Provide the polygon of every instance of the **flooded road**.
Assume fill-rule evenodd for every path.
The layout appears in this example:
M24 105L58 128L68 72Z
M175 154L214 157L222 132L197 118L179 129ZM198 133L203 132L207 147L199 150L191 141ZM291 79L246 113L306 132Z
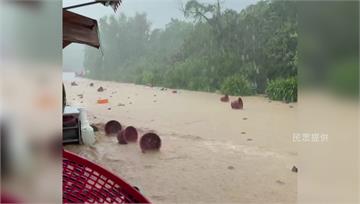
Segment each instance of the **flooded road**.
M76 79L77 86L70 86L71 81L65 82L68 103L72 105L87 108L90 123L103 123L113 119L117 120L124 126L132 125L137 128L140 134L151 131L155 132L162 138L162 146L160 152L152 153L142 153L138 144L119 145L115 137L105 136L103 131L97 132L97 141L94 147L71 145L64 147L104 166L140 189L153 203L200 203L204 202L231 203L296 203L297 174L291 171L292 166L296 164L296 147L292 140L292 133L296 131L296 104L288 104L272 101L260 96L243 97L244 105L244 110L232 110L229 103L220 102L220 94L178 90L176 94L169 89L165 90L161 88L111 82L106 82L83 79ZM99 105L96 101L107 97L109 104ZM105 92L96 92L99 86L105 88ZM83 98L79 98L78 94L83 94ZM93 87L88 86L92 81ZM229 99L234 100L235 96Z

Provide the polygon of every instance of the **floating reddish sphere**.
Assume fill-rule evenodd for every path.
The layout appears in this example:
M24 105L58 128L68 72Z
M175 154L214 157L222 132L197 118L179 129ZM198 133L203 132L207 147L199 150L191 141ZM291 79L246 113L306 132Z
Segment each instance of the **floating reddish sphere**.
M117 134L120 130L121 132L122 127L120 123L119 122L115 120L112 120L108 122L105 125L105 131L106 135L110 135Z
M118 132L117 137L119 145L120 144L127 144L128 143L123 133L125 130L121 130L123 131Z
M220 100L223 102L228 102L229 100L229 96L228 95L224 95L223 98L222 96Z
M136 128L132 126L129 126L127 127L122 131L121 132L123 135L126 141L131 142L136 142L138 137L138 133Z
M143 135L140 140L140 146L143 152L150 151L159 150L161 146L161 140L159 136L157 134L153 133L147 133Z
M241 98L239 97L238 99L232 102L231 101L231 105L232 109L243 109L243 102Z

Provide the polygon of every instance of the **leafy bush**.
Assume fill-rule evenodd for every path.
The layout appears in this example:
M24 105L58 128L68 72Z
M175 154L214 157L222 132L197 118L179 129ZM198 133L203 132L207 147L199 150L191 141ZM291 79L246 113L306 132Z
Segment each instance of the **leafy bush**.
M256 92L251 88L250 82L240 75L233 75L235 76L228 77L225 79L221 87L221 91L223 94L232 95L239 95L243 96L252 95Z
M273 100L278 100L288 102L296 102L297 100L297 81L295 77L290 77L292 78L284 79L271 80L266 89L266 93L269 98Z

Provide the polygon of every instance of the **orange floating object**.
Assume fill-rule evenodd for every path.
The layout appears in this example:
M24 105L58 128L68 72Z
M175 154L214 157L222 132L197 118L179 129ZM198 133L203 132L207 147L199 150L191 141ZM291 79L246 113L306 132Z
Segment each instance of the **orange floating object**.
M98 102L96 103L101 104L108 104L109 103L108 99L100 99L96 101Z

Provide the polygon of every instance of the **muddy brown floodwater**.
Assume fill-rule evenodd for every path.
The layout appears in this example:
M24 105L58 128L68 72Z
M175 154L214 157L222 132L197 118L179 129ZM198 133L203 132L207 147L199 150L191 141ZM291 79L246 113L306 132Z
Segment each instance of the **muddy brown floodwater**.
M297 104L287 104L268 100L262 96L242 97L244 105L243 111L231 109L230 103L219 102L221 95L209 93L179 90L174 94L170 88L166 90L159 87L152 87L129 84L81 79L74 79L79 86L70 86L71 81L65 82L68 99L70 104L87 108L90 123L104 123L113 119L117 120L124 126L132 125L138 129L140 137L145 132L154 131L162 138L162 145L159 152L147 153L142 153L138 143L130 143L126 145L118 144L116 137L107 137L101 129L97 134L97 142L93 147L74 145L69 145L65 148L105 167L139 188L142 193L154 203L196 203L200 202L233 203L296 203L297 174L290 170L296 163L297 154L295 145L292 141L292 135L296 130L296 114ZM109 98L109 104L96 104L99 98ZM105 92L98 92L96 88L100 86L104 87ZM83 95L82 99L77 98L79 94ZM230 96L230 101L237 99ZM93 88L90 83L94 84Z

